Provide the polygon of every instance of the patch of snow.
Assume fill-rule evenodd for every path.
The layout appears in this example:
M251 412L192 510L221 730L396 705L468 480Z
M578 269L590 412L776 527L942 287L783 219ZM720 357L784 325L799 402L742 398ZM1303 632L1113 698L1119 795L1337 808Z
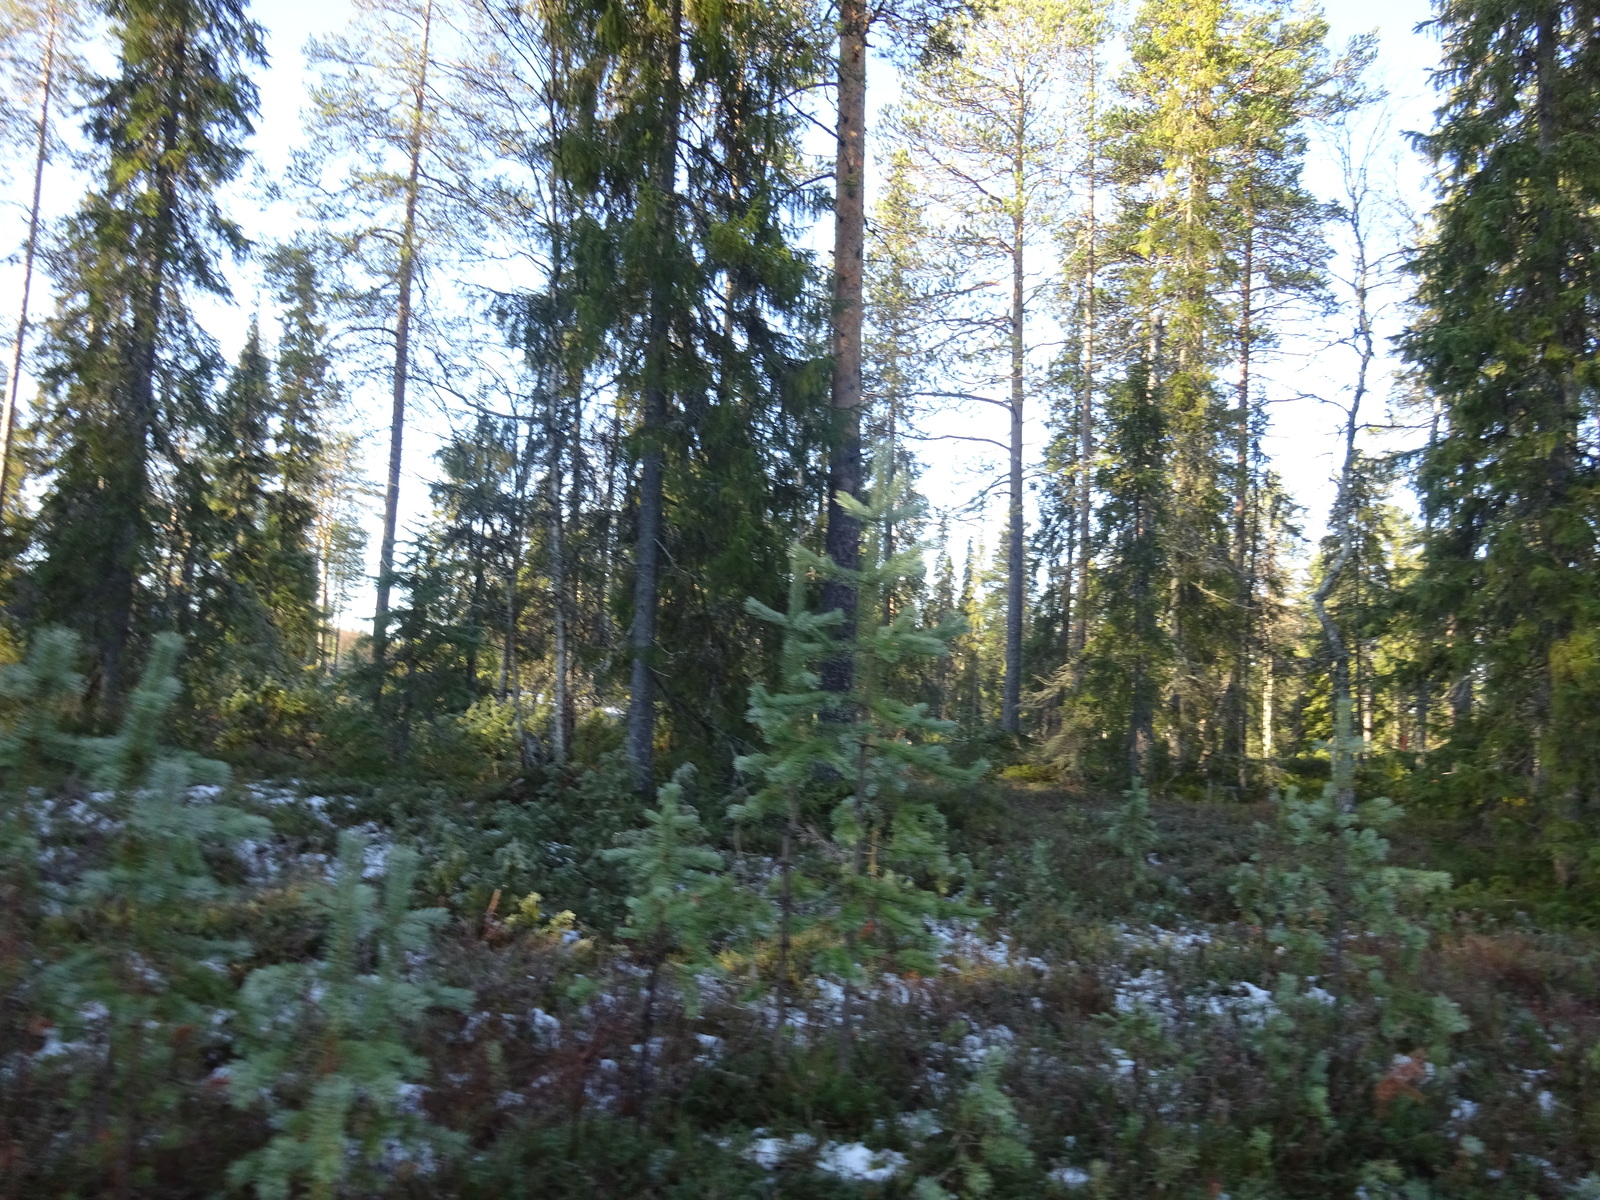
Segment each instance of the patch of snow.
M868 1182L882 1182L892 1177L906 1166L908 1160L904 1154L893 1150L873 1150L861 1143L830 1143L824 1146L818 1156L817 1169L840 1178Z
M793 1155L808 1151L816 1145L815 1140L810 1134L802 1132L787 1138L767 1136L758 1137L744 1150L744 1156L754 1162L764 1170L775 1170L782 1160ZM755 1133L764 1133L760 1128Z
M426 1086L416 1083L402 1082L395 1087L397 1111L406 1114L415 1114L422 1112L422 1098L428 1090Z
M1076 1166L1065 1166L1052 1170L1049 1174L1050 1179L1070 1189L1077 1189L1088 1185L1091 1181L1091 1176L1089 1172Z
M943 1132L935 1113L925 1110L902 1113L897 1117L897 1123L907 1136L915 1141L925 1141Z
M553 1047L560 1046L561 1021L538 1006L529 1013L529 1020L539 1041Z

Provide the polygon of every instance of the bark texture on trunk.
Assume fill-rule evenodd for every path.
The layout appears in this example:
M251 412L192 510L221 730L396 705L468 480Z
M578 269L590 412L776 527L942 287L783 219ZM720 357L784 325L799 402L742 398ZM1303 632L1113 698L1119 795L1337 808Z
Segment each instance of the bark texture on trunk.
M1075 495L1077 506L1077 549L1069 647L1073 689L1081 688L1087 642L1091 567L1090 543L1093 512L1094 397L1097 344L1097 280L1098 258L1097 188L1099 169L1097 115L1099 54L1093 53L1089 60L1086 93L1088 141L1087 145L1085 227L1086 251L1083 310L1083 382L1078 414L1078 455Z
M414 91L407 180L399 259L395 363L393 375L389 450L374 620L373 649L377 699L381 706L387 662L388 628L402 463L402 453L410 354L409 350L416 247L416 213L418 202L433 5L430 1L425 10L420 63Z
M839 21L838 120L837 128L832 396L836 424L834 445L830 455L825 553L837 566L853 571L860 566L861 524L838 504L840 493L859 498L862 490L861 406L862 402L862 343L865 213L864 181L867 35L870 19L865 0L841 0ZM841 611L845 618L835 634L843 645L855 640L857 590L844 580L830 579L824 585L821 601L823 611ZM853 683L854 661L848 649L820 664L821 684L829 692L848 693Z
M673 258L668 251L675 231L675 188L681 100L679 83L683 17L682 0L673 0L666 50L666 94L663 98L663 138L651 181L658 198L656 239L661 251L654 265L649 306L642 421L643 449L640 472L632 623L628 634L631 660L627 747L635 788L647 794L653 791L656 678L654 665L662 536L664 525L664 434L667 421L672 285L662 266Z
M1023 494L1023 427L1025 396L1025 360L1024 329L1025 307L1024 214L1022 208L1021 158L1019 149L1017 188L1012 230L1012 286L1010 324L1009 454L1005 674L1002 704L1002 729L1015 735L1021 731L1020 713L1025 565Z
M0 517L3 517L12 485L12 442L25 342L28 330L31 285L37 253L43 170L48 157L50 109L54 84L59 14L59 0L51 0L37 127L32 195L24 254L22 294L10 376L7 385L3 414L0 418Z

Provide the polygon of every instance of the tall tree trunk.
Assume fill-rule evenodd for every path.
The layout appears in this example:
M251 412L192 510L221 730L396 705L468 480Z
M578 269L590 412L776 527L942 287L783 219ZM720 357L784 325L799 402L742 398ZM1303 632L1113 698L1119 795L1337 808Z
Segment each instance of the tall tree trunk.
M1025 290L1024 227L1021 146L1014 164L1015 188L1012 227L1012 289L1010 323L1009 486L1005 652L1005 675L1002 706L1002 728L1010 734L1021 733L1020 711L1025 570L1023 492L1024 347Z
M1070 646L1074 689L1081 685L1088 630L1088 596L1090 576L1090 537L1093 506L1091 468L1094 446L1093 405L1097 325L1097 248L1098 235L1096 202L1098 133L1096 123L1098 54L1091 54L1086 98L1087 104L1088 151L1085 224L1087 251L1084 292L1083 383L1078 415L1078 455L1076 487L1077 551L1075 591Z
M563 765L567 760L566 714L568 703L568 603L564 536L562 472L564 436L555 394L552 389L548 420L549 461L547 465L548 501L548 526L554 662L552 736L552 757L557 765Z
M1377 350L1369 297L1372 266L1367 249L1363 211L1367 195L1362 177L1348 170L1345 182L1348 203L1345 216L1353 241L1353 275L1356 325L1353 344L1359 357L1343 434L1344 454L1331 520L1337 553L1312 597L1312 607L1330 649L1332 698L1336 721L1333 750L1336 803L1341 811L1353 811L1355 800L1348 760L1351 740L1352 671L1350 649L1327 609L1327 601L1356 552L1354 532L1351 527L1353 496L1357 460L1356 439L1360 426L1360 414Z
M1419 659L1425 667L1418 674L1416 702L1417 726L1417 752L1428 751L1433 686L1431 661L1437 629L1425 624L1420 632ZM1429 461L1437 444L1442 413L1442 398L1434 391L1431 402L1431 414L1428 440L1423 461ZM1433 511L1431 505L1424 504L1422 546L1431 546L1433 533Z
M402 464L402 450L409 368L416 244L416 214L420 184L420 164L423 144L427 77L429 63L433 4L430 0L425 9L420 61L413 96L408 168L399 261L395 361L392 383L392 406L382 534L374 616L373 653L377 702L381 705L387 665L388 627Z
M33 186L24 256L22 295L11 371L0 422L0 518L3 518L12 483L12 442L25 342L28 330L31 284L37 251L43 172L48 156L51 99L54 88L59 12L59 0L50 0L49 21L43 69L35 151Z
M631 653L631 688L627 733L627 750L636 789L645 794L653 791L655 712L655 646L664 498L664 439L668 413L667 396L672 310L672 285L667 275L673 256L668 251L675 233L675 189L681 100L680 82L683 11L682 0L673 0L666 48L666 94L663 98L662 137L659 156L653 168L653 185L657 194L657 251L649 304L649 342L645 351L642 426L643 450L640 473L633 615L628 639Z
M1228 691L1230 699L1223 717L1229 723L1223 737L1234 757L1239 786L1245 789L1248 779L1249 664L1254 640L1254 580L1249 517L1251 485L1250 459L1252 442L1250 389L1254 331L1253 314L1255 259L1255 207L1253 187L1248 181L1245 188L1244 243L1241 259L1240 372L1234 421L1235 461L1233 512L1234 570L1241 604L1239 636L1235 647Z
M835 419L834 442L830 453L825 552L838 567L852 571L860 566L861 523L838 504L840 493L859 499L862 489L861 403L865 201L864 184L867 34L871 18L865 0L841 0L839 15L838 99L834 265L833 274L832 405ZM845 646L855 638L857 601L853 585L832 577L824 583L821 599L822 611L841 611L845 618L836 628L836 638ZM850 691L855 666L850 650L844 649L819 665L822 688L838 694Z

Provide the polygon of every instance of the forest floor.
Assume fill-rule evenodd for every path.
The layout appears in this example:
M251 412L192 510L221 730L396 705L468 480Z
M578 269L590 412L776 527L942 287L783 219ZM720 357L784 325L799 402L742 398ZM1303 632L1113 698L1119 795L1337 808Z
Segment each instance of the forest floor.
M783 1032L774 1037L769 958L727 957L722 975L701 979L697 1011L669 1000L642 1030L643 969L587 926L582 900L550 893L546 907L578 908L577 929L519 934L472 908L458 881L452 905L461 918L440 952L443 977L475 991L473 1011L439 1028L429 1109L441 1123L466 1131L481 1153L451 1185L465 1196L705 1196L958 1195L1496 1197L1600 1195L1600 936L1580 928L1543 928L1515 906L1516 891L1479 882L1419 900L1372 848L1344 853L1315 830L1294 832L1271 804L1152 801L1147 825L1125 800L1070 793L1048 785L1006 784L944 801L955 849L969 860L966 893L990 907L986 919L946 923L944 964L937 977L886 976L855 999L850 1039L842 1045L840 988L824 979L801 980ZM1476 838L1453 826L1395 826L1392 866L1419 870L1474 862ZM483 859L486 849L438 844L436 860ZM299 836L336 816L324 805ZM1328 911L1341 886L1346 914Z
M227 797L268 824L213 865L245 901L252 968L325 954L326 912L306 900L328 877L341 830L358 829L369 839L364 871L375 880L396 843L419 849L418 898L451 914L417 968L472 995L462 1010L436 1009L412 1043L427 1061L421 1084L403 1084L405 1108L460 1135L447 1155L398 1137L383 1143L381 1172L352 1195L521 1198L634 1197L1219 1197L1600 1198L1600 937L1542 899L1522 910L1508 881L1470 877L1451 891L1412 871L1479 862L1481 835L1423 823L1393 825L1391 862L1373 827L1358 823L1333 837L1327 813L1237 803L1106 798L1011 782L941 797L966 901L982 902L988 915L937 922L943 953L937 974L882 974L850 998L824 974L795 974L778 1024L772 948L732 952L688 990L651 974L619 933L622 889L595 852L637 821L636 803L588 772L541 790L467 794L438 787L336 788L257 784L191 791L191 805ZM229 1163L268 1136L266 1115L228 1101L230 1016L182 1105L189 1135L151 1144L143 1196L218 1195ZM52 1155L82 1087L68 1067L96 1062L88 1034L70 1044L40 1032L9 1118L18 1153L40 1169L19 1195L94 1194ZM81 825L93 795L60 803L60 821ZM758 881L766 859L735 857L734 875Z

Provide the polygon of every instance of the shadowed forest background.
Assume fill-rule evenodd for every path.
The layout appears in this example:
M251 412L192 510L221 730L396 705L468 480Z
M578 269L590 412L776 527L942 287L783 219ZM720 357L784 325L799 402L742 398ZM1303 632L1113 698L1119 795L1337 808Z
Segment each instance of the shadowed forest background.
M0 164L19 207L0 461L0 1196L337 1196L1600 1197L1600 527L1595 360L1600 317L1600 11L1572 0L1438 0L1432 128L1399 132L1375 34L1337 42L1316 7L1257 0L856 1L356 0L347 30L307 44L310 85L289 170L267 179L251 159L271 6L236 0L0 0ZM1336 440L1328 511L1309 513L1268 453L1274 406L1292 403ZM227 305L253 315L237 356L219 350ZM285 214L285 237L246 227L248 205ZM369 576L366 513L382 515Z

